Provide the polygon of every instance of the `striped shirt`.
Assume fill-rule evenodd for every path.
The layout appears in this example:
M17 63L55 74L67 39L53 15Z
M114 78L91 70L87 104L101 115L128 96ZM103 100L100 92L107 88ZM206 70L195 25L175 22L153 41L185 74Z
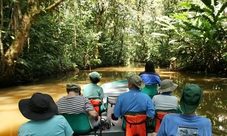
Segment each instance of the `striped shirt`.
M86 112L94 110L93 106L92 105L88 99L82 96L77 96L69 98L68 98L64 96L65 97L60 98L57 103L56 103L58 107L58 111L60 114L65 113L69 114L73 114L86 113Z

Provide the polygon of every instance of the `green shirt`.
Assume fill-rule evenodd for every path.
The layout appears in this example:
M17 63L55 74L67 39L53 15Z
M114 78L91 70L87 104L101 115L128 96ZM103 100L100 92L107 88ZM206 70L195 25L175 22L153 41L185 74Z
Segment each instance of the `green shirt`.
M83 96L89 98L94 98L99 97L97 98L103 99L104 97L103 88L99 86L96 84L91 83L86 85L85 85L82 92L83 92Z

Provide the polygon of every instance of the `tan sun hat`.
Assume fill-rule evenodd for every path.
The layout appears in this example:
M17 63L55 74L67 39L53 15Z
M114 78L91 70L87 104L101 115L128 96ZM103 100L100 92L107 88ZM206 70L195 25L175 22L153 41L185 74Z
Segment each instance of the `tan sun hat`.
M173 80L169 79L165 79L161 82L160 87L158 90L160 92L171 92L175 90L178 86L177 84L173 83Z
M141 89L145 87L145 84L140 76L133 74L131 75L127 77L126 77L128 81L129 82L133 84L139 88Z

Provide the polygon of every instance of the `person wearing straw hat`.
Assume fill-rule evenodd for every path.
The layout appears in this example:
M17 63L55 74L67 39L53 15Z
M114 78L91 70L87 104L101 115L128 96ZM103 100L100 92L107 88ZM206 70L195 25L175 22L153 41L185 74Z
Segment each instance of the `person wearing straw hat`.
M18 136L72 136L73 132L72 128L71 128L66 119L62 116L61 115L57 115L57 106L50 95L46 94L43 94L38 92L39 93L34 93L31 98L25 99L20 100L18 104L20 112L26 118L30 120L30 121L21 125L18 131Z
M210 119L200 116L196 115L196 112L195 112L202 100L203 92L201 88L198 85L194 84L190 84L183 87L180 102L180 106L183 112L182 114L167 114L162 121L161 125L156 135L157 136L178 136L182 135L189 136L212 136L212 125Z
M174 80L169 79L165 79L161 82L160 87L158 90L160 94L159 95L155 95L152 99L153 104L154 102L155 110L159 109L160 110L165 110L178 109L178 98L175 96L171 95L171 94L178 86L177 84L172 81Z
M147 118L148 117L153 118L155 114L154 106L150 98L147 94L142 93L141 90L145 85L143 81L140 76L133 74L127 77L129 91L124 93L119 96L116 102L116 104L114 108L114 116L122 118L126 112L130 111L131 112L135 112L146 111Z

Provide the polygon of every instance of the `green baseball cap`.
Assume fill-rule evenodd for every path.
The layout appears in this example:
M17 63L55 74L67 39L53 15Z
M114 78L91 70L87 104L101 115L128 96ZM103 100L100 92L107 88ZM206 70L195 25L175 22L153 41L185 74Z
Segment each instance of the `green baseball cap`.
M89 76L93 79L97 78L100 79L100 74L97 72L93 72L89 73Z
M202 101L203 91L198 85L194 84L191 84L184 86L182 90L182 95L180 101L180 106L183 112L183 113L187 114L191 114L191 113L195 112L195 111L201 102Z

